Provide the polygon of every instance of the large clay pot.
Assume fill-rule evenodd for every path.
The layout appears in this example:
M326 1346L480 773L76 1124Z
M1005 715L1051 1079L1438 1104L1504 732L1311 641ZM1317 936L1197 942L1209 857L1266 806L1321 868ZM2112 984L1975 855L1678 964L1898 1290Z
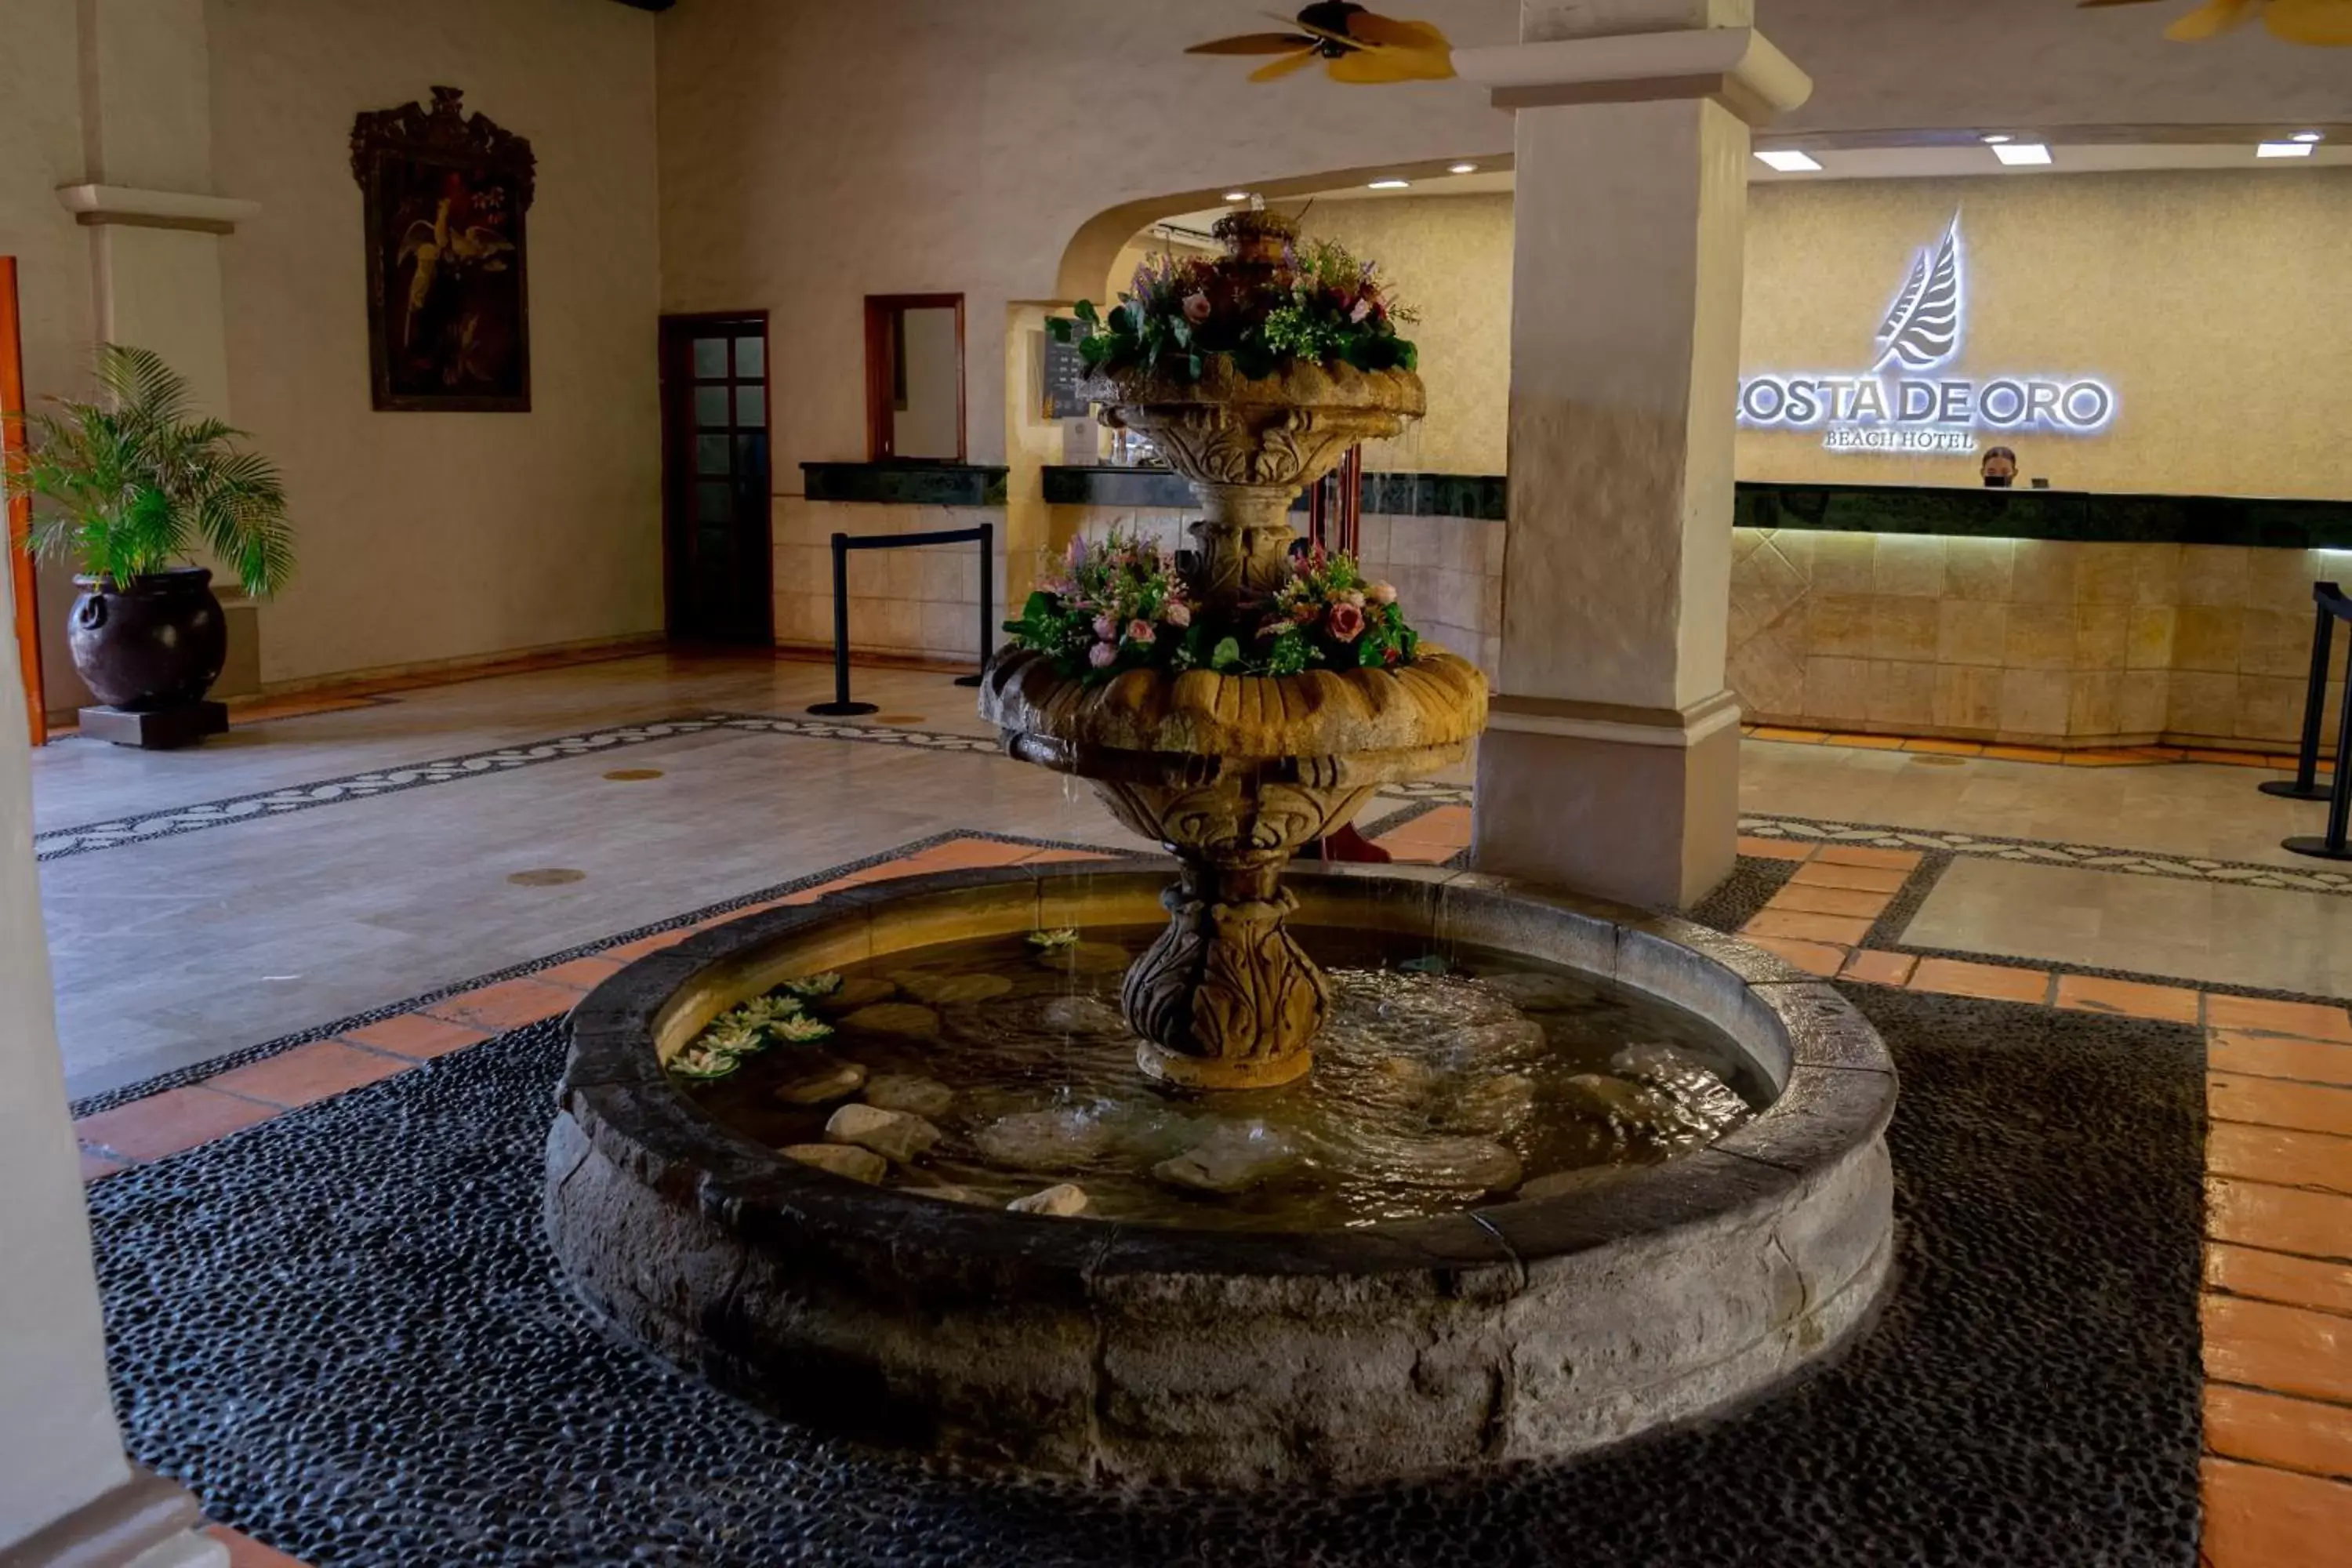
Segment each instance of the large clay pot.
M227 649L223 607L209 588L211 571L189 566L136 578L122 585L109 578L76 577L82 592L69 614L68 644L75 668L100 703L131 711L148 712L186 706L201 700L223 669Z

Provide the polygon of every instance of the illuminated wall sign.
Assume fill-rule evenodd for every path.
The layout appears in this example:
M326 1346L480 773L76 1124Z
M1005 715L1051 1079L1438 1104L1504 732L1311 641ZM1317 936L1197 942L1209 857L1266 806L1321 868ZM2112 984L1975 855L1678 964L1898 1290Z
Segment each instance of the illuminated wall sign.
M2026 432L2089 437L2106 429L2116 414L2114 390L2096 377L2011 374L1979 379L1934 375L1959 355L1966 330L1967 268L1957 213L1939 241L1921 250L1875 334L1878 359L1867 372L1760 374L1744 380L1739 388L1738 423L1750 427L1823 431L1823 448L1834 452L1974 453L1984 432L1995 437Z

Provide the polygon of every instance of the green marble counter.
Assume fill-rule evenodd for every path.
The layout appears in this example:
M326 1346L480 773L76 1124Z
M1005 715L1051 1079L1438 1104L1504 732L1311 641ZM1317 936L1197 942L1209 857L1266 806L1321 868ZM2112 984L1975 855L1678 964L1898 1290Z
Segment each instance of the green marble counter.
M2352 502L2239 497L2195 497L1952 487L1899 487L1741 482L1735 505L1735 526L2095 542L2174 543L2300 549L2352 547Z
M969 507L1001 507L1006 503L1007 468L1000 466L906 462L885 463L803 462L805 499L814 501Z

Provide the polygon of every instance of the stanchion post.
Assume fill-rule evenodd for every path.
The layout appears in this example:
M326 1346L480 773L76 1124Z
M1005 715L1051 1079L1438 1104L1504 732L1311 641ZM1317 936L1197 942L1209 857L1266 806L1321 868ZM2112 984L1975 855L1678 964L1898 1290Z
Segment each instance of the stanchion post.
M2335 617L2329 601L2341 595L2335 583L2315 584L2314 596L2316 605L2313 651L2296 776L2293 781L2266 781L2258 786L2263 793L2291 799L2315 800L2331 798L2331 792L2317 786L2316 769L2326 709Z
M954 684L964 687L977 687L982 683L991 663L995 634L993 599L994 524L984 521L979 525L980 563L979 586L980 637L977 671L971 676L957 678Z
M2321 837L2297 836L2283 840L2283 847L2298 854L2336 860L2352 860L2352 845L2347 845L2347 830L2352 830L2352 679L2347 679L2344 699L2339 709L2334 770L2326 834ZM2323 616L2352 618L2352 607L2335 584L2324 584L2315 592ZM2323 683L2326 673L2325 658L2315 666Z
M877 712L877 705L851 700L850 693L848 607L846 564L850 536L838 531L831 536L834 618L835 700L813 705L806 710L811 714L825 716L852 716Z

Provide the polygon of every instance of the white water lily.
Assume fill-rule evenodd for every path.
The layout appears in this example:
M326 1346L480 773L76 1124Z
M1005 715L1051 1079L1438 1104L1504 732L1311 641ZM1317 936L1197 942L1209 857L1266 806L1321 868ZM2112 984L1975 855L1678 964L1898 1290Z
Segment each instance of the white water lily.
M802 1016L778 1021L770 1026L770 1032L775 1038L791 1043L807 1043L827 1038L835 1033L833 1026L814 1016Z
M670 1070L681 1077L692 1079L706 1080L722 1079L734 1073L740 1066L740 1058L732 1053L707 1048L698 1043L680 1051L669 1063Z
M1073 946L1079 941L1079 931L1075 928L1055 928L1034 931L1026 937L1029 943L1041 949L1051 950Z
M842 975L835 972L824 972L784 982L782 989L796 997L809 999L829 996L838 992L844 984Z

